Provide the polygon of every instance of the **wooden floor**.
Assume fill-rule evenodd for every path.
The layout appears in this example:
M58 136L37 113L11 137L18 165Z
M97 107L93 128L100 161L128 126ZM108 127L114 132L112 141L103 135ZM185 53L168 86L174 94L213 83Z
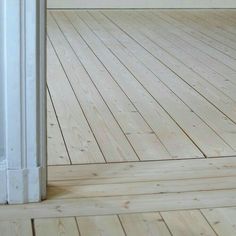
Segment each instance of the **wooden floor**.
M74 11L49 11L48 16L48 157L48 199L42 203L19 206L0 206L0 233L22 230L22 235L68 235L94 236L99 235L149 235L171 235L178 236L205 235L236 236L236 230L236 10L195 10L83 11Z
M49 164L53 165L124 162L203 158L208 157L226 157L236 155L236 32L234 11L200 11L76 11L53 11L48 14L48 86L50 95L49 102L49 141L50 147ZM57 117L56 121L54 110Z
M236 229L235 224L236 208L220 208L216 209L192 210L165 212L155 212L117 215L97 216L77 217L59 218L43 219L25 220L16 220L0 222L0 236L12 236L16 235L25 236L31 236L35 235L40 236L52 236L56 235L77 236L173 236L214 236L218 235L235 236Z

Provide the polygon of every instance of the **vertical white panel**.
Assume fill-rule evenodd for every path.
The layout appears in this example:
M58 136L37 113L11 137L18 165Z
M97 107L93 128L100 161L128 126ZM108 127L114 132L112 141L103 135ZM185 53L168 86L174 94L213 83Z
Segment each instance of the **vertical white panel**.
M6 127L5 131L7 166L7 197L8 203L19 203L36 202L45 197L46 187L46 120L45 116L46 112L46 86L45 65L45 47L45 9L41 5L45 6L45 0L4 0L5 4L5 61L5 72L4 76L5 86L5 119Z
M5 203L7 199L6 192L6 167L5 142L5 138L4 111L5 108L4 103L4 52L4 2L0 0L0 203Z
M37 154L37 109L38 109L37 102L37 82L38 75L39 57L37 49L38 45L38 41L37 37L40 35L37 32L39 27L37 17L37 5L38 1L32 0L24 0L25 2L24 6L25 10L24 14L25 22L25 33L24 31L25 39L25 78L25 82L26 116L27 123L26 126L26 141L27 145L26 150L27 155L32 158L27 158L26 166L36 167L38 163Z
M4 50L3 52L4 43L3 39L4 39L3 35L4 17L4 10L3 1L0 1L0 161L1 163L4 159L4 151L5 147L4 142L4 114L4 79L3 81L4 67L3 63L4 57Z
M22 99L21 92L24 88L24 81L21 80L21 78L24 73L24 52L23 50L24 46L22 45L24 42L21 37L21 25L25 25L24 24L20 16L22 11L20 1L16 0L12 0L10 1L5 1L6 14L5 21L5 35L6 41L5 72L6 80L5 78L6 88L6 100L7 104L6 109L6 142L7 146L6 150L6 154L8 158L8 164L9 168L14 169L18 169L24 166L22 155L24 155L22 147L25 145L24 140L20 143L22 133L25 131L24 124L21 118L22 113L21 111L25 109L25 105Z

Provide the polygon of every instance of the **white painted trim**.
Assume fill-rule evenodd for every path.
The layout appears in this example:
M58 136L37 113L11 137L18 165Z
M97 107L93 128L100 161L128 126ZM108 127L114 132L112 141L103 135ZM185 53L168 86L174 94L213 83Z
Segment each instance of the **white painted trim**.
M46 42L45 37L45 21L46 9L44 0L4 0L5 6L5 31L4 35L5 41L4 47L5 55L4 63L5 65L5 72L4 76L5 84L5 119L6 127L5 131L6 135L6 170L3 174L7 177L7 200L9 204L36 202L40 201L46 197L46 112L46 59L45 46Z
M7 173L7 177L8 193L7 191L8 199L8 203L11 204L15 204L33 202L37 202L41 201L42 197L41 182L42 176L44 173L44 171L42 167L36 167L34 168L23 169L15 170L8 170Z
M4 161L2 162L0 162L0 204L5 204L7 201L7 179L6 162Z
M4 79L5 54L4 45L5 14L4 9L4 1L0 1L0 204L3 204L7 202L7 170L5 150L5 94L4 87L5 83Z
M48 8L236 8L236 0L48 0Z

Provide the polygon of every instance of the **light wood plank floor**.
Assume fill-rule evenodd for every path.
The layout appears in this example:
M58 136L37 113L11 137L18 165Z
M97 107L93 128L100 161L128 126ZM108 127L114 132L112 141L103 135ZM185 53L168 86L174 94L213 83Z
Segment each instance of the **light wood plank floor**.
M234 11L148 11L51 11L48 15L48 71L49 107L49 163L51 165L103 163L139 161L225 157L236 155L236 32Z
M0 222L0 236L12 236L16 235L33 236L33 235L40 236L66 235L71 236L151 236L195 236L199 235L206 236L213 236L220 235L235 236L236 232L235 222L236 214L236 208L218 208L214 209L188 210L180 211L158 212L154 212L130 214L99 216L75 217L26 220L13 220Z
M199 235L236 235L236 59L236 10L179 10L97 11L74 11L49 11L48 16L48 160L48 199L42 203L19 206L0 206L0 235L15 235L15 230L23 235L79 235L83 236L110 235L178 235L182 236Z

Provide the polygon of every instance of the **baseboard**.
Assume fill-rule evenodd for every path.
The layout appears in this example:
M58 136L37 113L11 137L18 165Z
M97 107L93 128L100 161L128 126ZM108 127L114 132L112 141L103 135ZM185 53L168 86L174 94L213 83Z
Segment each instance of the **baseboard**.
M67 0L48 0L48 8L109 8L165 8L236 8L236 1L234 0L177 0L122 0Z
M42 180L42 175L44 175L45 170L41 167L35 167L31 168L15 170L7 170L7 193L8 197L7 198L7 202L10 204L19 204L37 202L41 202L42 198L41 184L38 182Z

